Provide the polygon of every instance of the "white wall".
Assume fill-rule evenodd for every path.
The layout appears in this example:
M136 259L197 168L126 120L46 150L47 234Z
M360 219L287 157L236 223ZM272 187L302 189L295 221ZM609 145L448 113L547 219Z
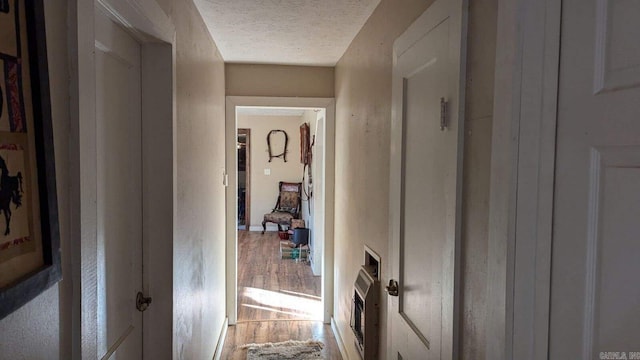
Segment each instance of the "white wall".
M0 321L0 333L3 337L0 341L0 359L48 359L69 358L70 344L69 335L62 332L70 331L70 307L63 302L70 302L71 279L69 273L70 268L69 243L69 194L68 190L69 162L68 146L69 142L69 98L67 43L67 3L59 1L54 2L44 1L45 9L49 71L56 168L56 175L60 231L64 280L51 288L24 306Z
M299 128L303 119L299 116L271 116L239 115L237 119L237 127L251 129L251 199L250 203L251 211L251 217L250 221L254 231L261 231L264 214L271 212L277 199L278 193L278 185L279 181L294 182L301 182L303 166L300 161L300 133ZM285 130L288 136L287 160L286 164L282 158L274 158L269 163L267 136L270 130ZM282 150L284 142L282 133L272 135L272 154L279 154ZM270 175L264 175L264 169L270 169Z

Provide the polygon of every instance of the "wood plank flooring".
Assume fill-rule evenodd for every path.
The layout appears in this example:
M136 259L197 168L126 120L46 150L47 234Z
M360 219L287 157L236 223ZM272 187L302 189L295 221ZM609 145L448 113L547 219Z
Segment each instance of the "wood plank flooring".
M229 327L222 354L222 359L246 359L246 351L237 348L248 343L278 342L288 340L303 340L312 339L322 341L325 345L322 358L329 359L342 359L330 326L319 321L322 317L321 290L321 278L313 276L309 264L291 259L280 259L279 248L279 239L276 232L268 232L263 235L257 232L238 231L238 290L238 324Z
M321 277L314 276L307 262L297 262L293 259L281 259L279 252L279 239L276 232L268 232L263 235L257 232L238 231L238 321L273 320L322 320L321 289Z
M342 359L340 352L330 326L323 324L319 321L283 320L277 320L273 321L255 321L239 323L237 325L229 327L226 340L223 349L221 359L234 360L245 360L247 350L238 348L245 344L255 343L278 342L289 340L305 340L310 339L322 341L325 345L322 351L323 359L338 360Z

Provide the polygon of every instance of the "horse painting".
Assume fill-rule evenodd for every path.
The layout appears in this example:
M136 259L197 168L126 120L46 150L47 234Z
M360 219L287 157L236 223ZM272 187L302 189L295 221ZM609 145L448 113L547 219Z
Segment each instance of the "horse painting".
M0 155L0 209L4 214L6 225L4 235L6 236L10 234L10 225L12 213L10 204L13 202L16 209L22 205L23 185L23 178L21 172L19 172L14 176L10 176L5 160Z

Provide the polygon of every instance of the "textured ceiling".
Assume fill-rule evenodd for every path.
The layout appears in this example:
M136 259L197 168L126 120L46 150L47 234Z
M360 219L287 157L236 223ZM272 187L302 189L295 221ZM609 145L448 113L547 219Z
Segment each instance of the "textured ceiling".
M194 0L200 11L211 34L226 62L319 66L334 66L378 4L380 0Z

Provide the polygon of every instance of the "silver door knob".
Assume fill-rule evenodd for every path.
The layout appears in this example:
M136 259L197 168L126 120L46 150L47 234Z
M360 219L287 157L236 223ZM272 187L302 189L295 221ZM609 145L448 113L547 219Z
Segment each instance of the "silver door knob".
M389 283L385 288L389 296L397 296L399 295L399 291L398 282L390 278Z

